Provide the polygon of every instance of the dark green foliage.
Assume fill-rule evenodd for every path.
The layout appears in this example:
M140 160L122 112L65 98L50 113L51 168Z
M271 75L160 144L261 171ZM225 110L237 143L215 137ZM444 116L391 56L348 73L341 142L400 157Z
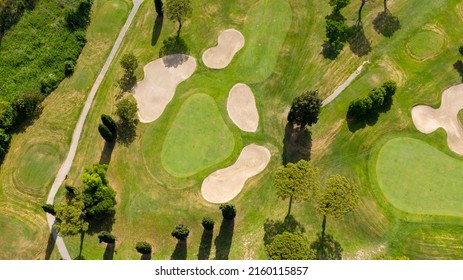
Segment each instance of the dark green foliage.
M0 2L0 41L7 30L11 28L15 24L19 21L25 11L33 9L37 0L4 0Z
M462 56L463 54L463 46L460 46L459 48L459 52Z
M341 48L339 47L348 41L350 32L349 26L346 23L345 19L344 18L338 19L340 18L328 18L326 21L326 36L328 40L329 45L332 47Z
M292 105L287 118L288 121L299 125L304 128L306 125L310 126L314 124L318 121L318 116L320 112L322 103L317 91L308 91L297 97L293 100Z
M112 234L106 231L100 231L98 235L99 243L103 243L101 242L108 243L115 243L116 239L116 237Z
M384 103L386 95L386 92L384 88L383 87L379 87L374 89L370 92L369 97L372 101L372 110L377 112L378 111L381 109Z
M64 65L65 71L65 75L68 76L72 75L74 71L75 65L75 61L71 60L67 60Z
M397 89L397 85L395 81L390 80L383 83L382 87L385 91L387 97L392 98L392 97L395 93Z
M101 164L94 164L86 168L85 168L85 172L82 176L82 180L84 187L83 194L83 198L85 206L86 216L91 219L101 219L107 216L115 215L115 191L109 186L105 175L107 170L107 165Z
M103 114L101 116L101 120L104 126L105 125L112 133L116 133L117 131L117 125L116 123L111 116Z
M12 106L16 113L18 121L22 121L26 119L32 118L40 107L40 104L45 97L39 93L35 92L31 92L27 93L20 94L15 97L12 102Z
M189 231L188 227L183 225L184 224L180 224L175 227L175 228L171 233L171 235L177 239L177 240L181 241L186 240L189 235Z
M110 131L109 128L102 124L99 124L98 129L99 132L103 139L107 142L111 142L115 141L116 137L115 134Z
M8 130L8 129L13 127L16 121L16 112L9 102L4 101L0 101L0 128L2 128Z
M350 2L350 0L329 0L329 5L332 6L335 11L338 11L343 8L347 6Z
M143 254L151 254L152 250L152 246L148 243L144 241L141 241L136 243L136 247L135 247L138 253Z
M331 234L327 234L318 233L317 238L314 242L309 245L311 249L315 250L315 260L342 260L342 255L343 249L340 244L340 243L335 240Z
M158 15L162 17L163 15L163 5L162 0L154 0L155 8L156 11Z
M204 229L209 231L213 230L214 226L214 222L211 218L207 217L204 217L202 221L202 225Z
M68 194L72 197L78 194L78 192L77 188L76 188L73 186L67 184L66 183L65 188L67 192L67 194Z
M355 119L364 119L372 109L372 101L370 97L363 97L365 98L361 98L357 99L350 103L347 115Z
M52 215L55 215L56 213L55 208L54 210L54 205L50 204L45 204L41 206L44 211L44 212L48 213Z
M266 246L267 252L271 260L310 260L314 259L315 255L315 251L309 248L309 243L307 239L303 234L298 232L294 233L285 232L276 236L271 243Z
M235 218L236 214L236 210L234 205L230 204L221 204L219 208L222 212L222 215L224 219L230 220Z
M0 160L4 160L3 159L8 149L11 137L4 129L0 128Z
M120 80L119 81L119 85L120 87L123 92L130 91L136 83L136 79L135 72L138 67L138 63L137 59L133 53L127 53L129 54L124 54L122 58L120 63L123 69L124 69L124 73Z
M90 22L90 17L91 9L93 2L93 0L82 0L79 4L77 8L73 9L71 8L67 9L65 18L66 24L69 29L73 31L80 29L86 29Z
M130 123L132 123L136 117L136 114L138 110L137 106L133 98L127 98L122 100L116 104L116 115L117 115L124 121Z
M62 77L58 77L58 76L52 73L47 76L42 78L40 84L41 82L40 92L46 95L47 95L57 88L59 84L59 83L62 79Z

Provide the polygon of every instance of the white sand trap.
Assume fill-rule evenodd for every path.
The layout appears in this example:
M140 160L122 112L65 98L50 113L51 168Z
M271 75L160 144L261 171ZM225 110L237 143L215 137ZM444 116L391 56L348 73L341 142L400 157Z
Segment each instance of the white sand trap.
M265 169L270 160L271 156L270 151L266 148L262 146L252 144L243 148L240 155L234 164L226 168L216 171L210 175L203 181L201 191L204 199L212 203L225 203L236 197L242 190L247 179L256 175Z
M443 128L447 134L447 142L450 149L458 154L463 155L463 129L457 117L458 112L463 108L463 83L449 88L443 92L442 97L441 107L437 109L423 105L419 105L412 108L412 117L415 127L421 132L427 134L434 132L437 128Z
M202 60L207 67L214 69L222 69L228 66L231 61L236 53L244 46L245 40L244 36L237 30L233 29L229 29L221 32L218 38L218 45L210 48L205 51L202 56Z
M195 70L197 65L195 58L190 56L180 54L178 55L170 55L153 61L147 64L144 68L145 77L142 81L138 83L134 90L134 96L137 102L139 111L139 118L142 123L147 123L152 122L159 118L168 104L174 96L177 85L189 78Z
M238 83L230 90L227 103L227 110L230 117L233 122L242 130L248 132L255 132L257 129L259 121L259 117L253 92L246 84Z

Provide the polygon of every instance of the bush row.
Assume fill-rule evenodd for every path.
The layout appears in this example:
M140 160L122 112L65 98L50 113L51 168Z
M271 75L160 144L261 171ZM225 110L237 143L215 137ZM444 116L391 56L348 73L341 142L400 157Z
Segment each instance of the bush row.
M348 109L347 116L350 118L357 120L364 120L368 117L374 114L380 113L384 110L386 105L391 103L392 97L395 94L397 86L394 81L386 81L381 87L375 88L371 91L367 97L359 98L351 102Z

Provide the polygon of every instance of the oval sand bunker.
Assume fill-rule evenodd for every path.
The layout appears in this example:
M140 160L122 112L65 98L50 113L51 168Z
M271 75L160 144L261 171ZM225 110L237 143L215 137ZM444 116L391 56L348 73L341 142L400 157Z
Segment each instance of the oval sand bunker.
M152 122L159 118L168 104L174 96L177 85L189 78L192 75L196 68L196 62L195 58L181 54L174 54L153 61L147 64L144 68L145 77L142 81L138 83L134 90L134 96L137 102L139 111L139 118L142 123L147 123ZM171 61L177 61L180 63L175 67L170 67Z
M231 166L216 171L210 175L203 181L201 191L204 199L212 203L225 203L236 197L242 190L247 179L256 175L265 169L270 160L271 156L270 151L266 148L262 146L252 144L243 148L240 155L235 163Z
M253 92L251 90L246 84L238 83L231 89L228 97L227 106L227 110L230 117L233 122L242 130L248 132L255 132L257 129L259 121L259 117L254 96Z
M229 29L221 32L218 38L218 45L210 48L205 51L202 56L202 60L207 67L214 69L222 69L228 66L231 61L236 53L244 46L245 40L244 36L238 31L234 29Z

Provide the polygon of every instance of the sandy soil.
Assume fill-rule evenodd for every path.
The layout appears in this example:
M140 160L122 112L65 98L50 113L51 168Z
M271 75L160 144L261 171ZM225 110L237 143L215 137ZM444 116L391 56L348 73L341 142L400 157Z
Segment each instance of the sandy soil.
M248 132L255 132L257 129L259 121L259 117L253 92L246 84L238 83L230 90L227 103L227 110L230 117L233 122L242 130Z
M434 132L437 128L443 128L447 134L447 142L450 149L458 154L463 155L463 128L459 121L457 116L459 111L463 108L463 83L449 88L443 92L442 97L441 107L437 109L433 109L432 107L424 105L419 105L412 108L412 117L415 127L421 132L427 134Z
M222 69L228 66L231 61L236 53L244 46L245 40L244 36L238 31L234 29L228 29L221 32L218 38L218 45L210 48L205 51L202 56L202 60L207 67L214 69Z
M159 118L168 104L174 96L177 85L189 78L194 72L196 68L196 60L192 56L180 55L170 55L166 57L158 59L147 64L144 68L145 77L134 89L134 96L137 101L139 112L139 118L142 123L147 123L152 122Z
M203 181L201 191L204 199L212 203L225 203L236 197L242 190L247 179L256 175L265 169L270 160L271 156L270 151L266 148L262 146L252 144L243 148L242 152L234 164L226 168L218 170L211 174Z

